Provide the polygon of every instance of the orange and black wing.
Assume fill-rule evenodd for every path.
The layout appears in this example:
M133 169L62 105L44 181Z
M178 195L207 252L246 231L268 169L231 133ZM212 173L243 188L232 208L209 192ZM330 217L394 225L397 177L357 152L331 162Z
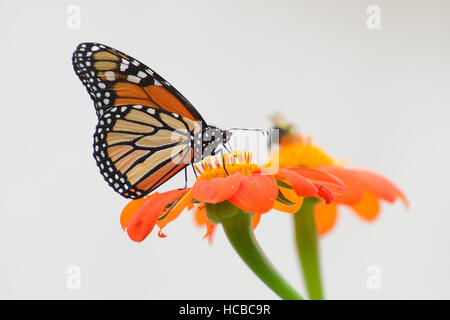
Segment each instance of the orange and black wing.
M201 121L204 126L207 125L199 113L188 100L164 79L151 69L135 59L119 51L105 45L97 43L81 43L74 52L72 59L74 70L86 88L94 102L97 114L100 119L110 107L138 104L175 113L186 118L196 121Z
M175 174L187 166L192 160L194 155L193 144L194 138L202 130L200 124L187 117L178 114L167 112L161 109L142 105L123 105L105 110L98 123L94 137L94 155L101 172L105 179L114 190L125 197L134 199L141 198L152 191Z

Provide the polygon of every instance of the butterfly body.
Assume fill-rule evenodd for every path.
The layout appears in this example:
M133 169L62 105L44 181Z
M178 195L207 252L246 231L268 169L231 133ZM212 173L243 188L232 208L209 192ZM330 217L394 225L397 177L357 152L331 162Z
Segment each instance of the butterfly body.
M94 103L99 121L94 134L94 157L103 177L115 191L125 197L135 199L145 196L187 166L217 152L220 145L227 142L228 132L207 124L200 114L185 97L154 71L138 61L119 51L105 45L94 43L82 43L77 47L72 59L75 72L86 88Z

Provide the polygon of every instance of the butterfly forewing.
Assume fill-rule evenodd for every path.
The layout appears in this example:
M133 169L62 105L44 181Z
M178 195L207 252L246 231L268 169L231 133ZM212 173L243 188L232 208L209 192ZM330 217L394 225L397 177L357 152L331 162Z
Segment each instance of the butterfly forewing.
M82 43L77 48L72 59L75 72L83 83L94 102L97 114L100 118L110 107L137 104L176 113L189 119L201 121L206 124L199 113L188 100L165 80L151 69L137 60L117 50L102 44L94 43Z

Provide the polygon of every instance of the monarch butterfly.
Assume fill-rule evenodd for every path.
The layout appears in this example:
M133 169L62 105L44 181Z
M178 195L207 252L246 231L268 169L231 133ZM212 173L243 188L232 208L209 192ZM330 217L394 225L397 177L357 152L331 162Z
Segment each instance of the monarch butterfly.
M94 157L103 177L115 191L127 198L137 199L147 195L171 177L192 163L200 161L206 156L216 154L220 144L226 145L230 132L207 124L200 114L188 100L157 73L137 60L117 50L99 43L80 43L73 54L72 61L75 72L86 88L93 101L99 119L94 135Z

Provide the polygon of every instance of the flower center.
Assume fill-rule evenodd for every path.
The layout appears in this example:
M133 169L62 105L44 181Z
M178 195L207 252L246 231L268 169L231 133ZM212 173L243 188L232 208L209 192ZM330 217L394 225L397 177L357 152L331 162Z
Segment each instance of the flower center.
M286 141L281 141L280 149L277 153L273 154L268 165L273 161L274 157L278 157L279 163L279 167L282 168L299 167L314 168L326 165L331 165L335 163L334 159L331 157L319 147L312 144L310 135L305 138L299 134Z
M224 177L238 173L242 175L248 175L261 168L256 164L252 162L252 154L248 152L244 151L238 151L228 154L224 154L221 156L209 157L204 160L200 163L201 167L200 169L197 165L194 166L197 172L200 174L197 178L197 180L202 179L208 179L208 180L213 178Z

